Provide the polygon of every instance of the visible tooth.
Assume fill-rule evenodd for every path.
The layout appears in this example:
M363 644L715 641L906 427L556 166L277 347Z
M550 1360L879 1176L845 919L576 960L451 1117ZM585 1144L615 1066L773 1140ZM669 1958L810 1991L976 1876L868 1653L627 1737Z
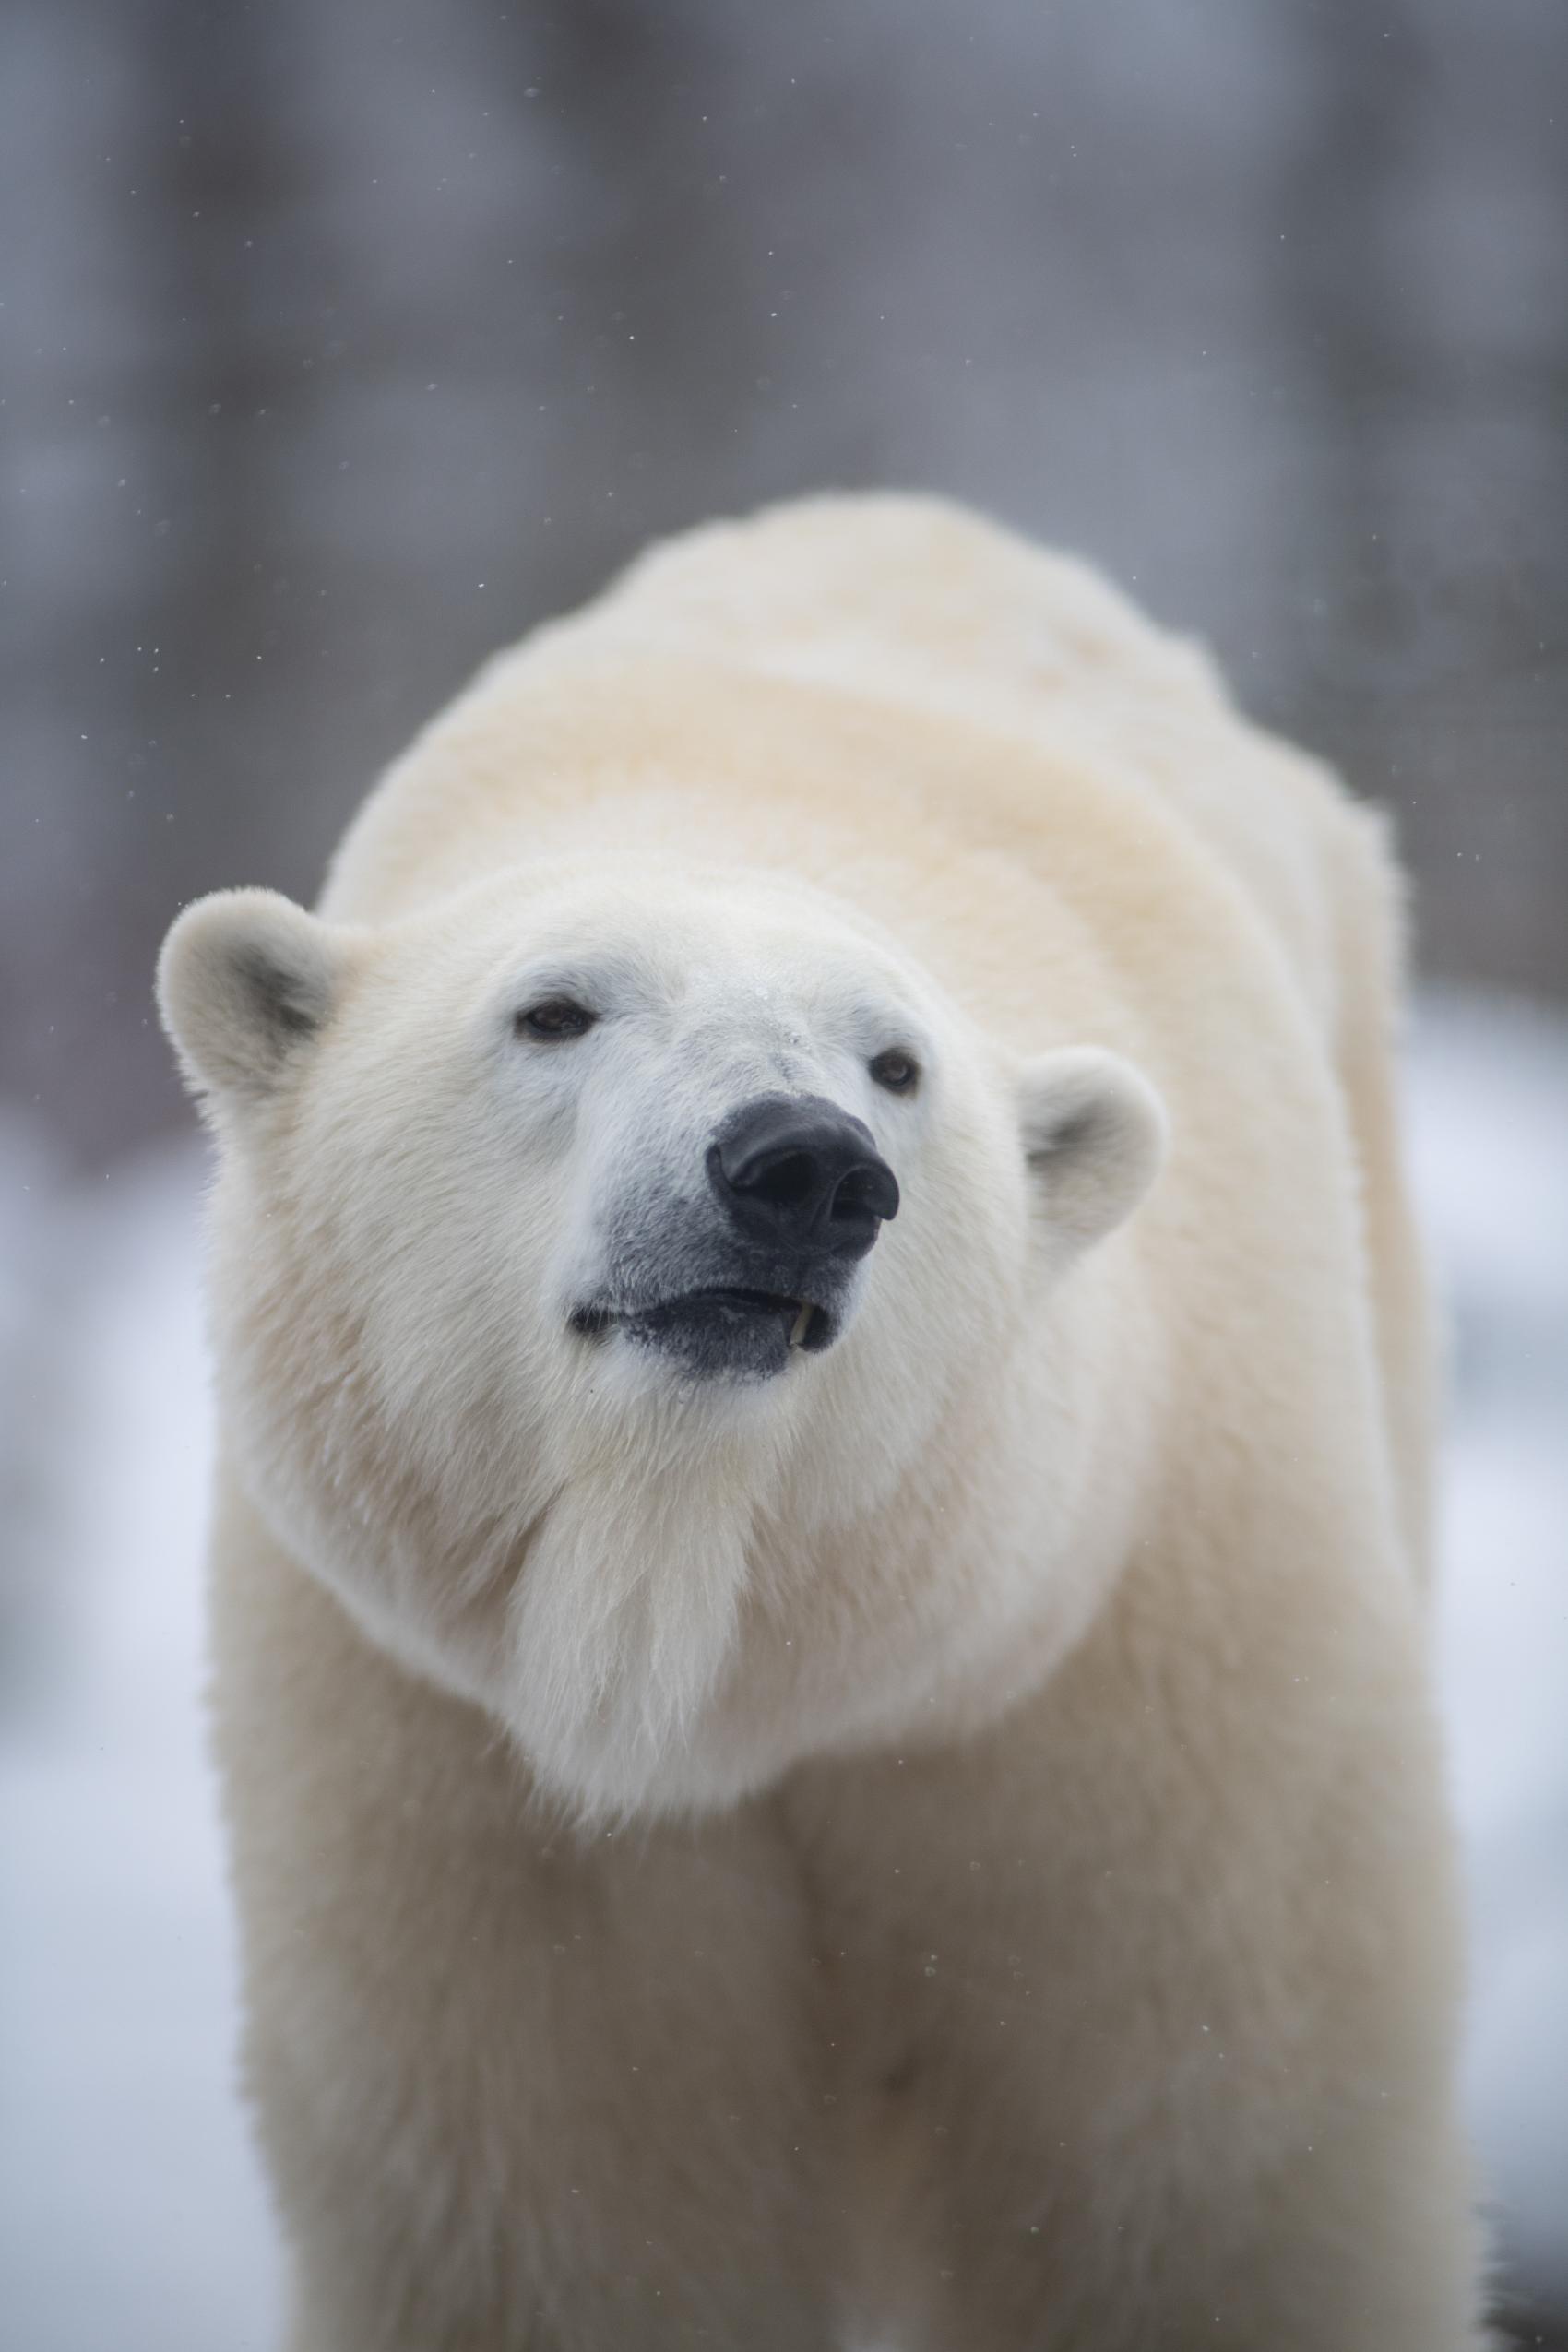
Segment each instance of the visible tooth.
M811 1323L814 1310L809 1302L802 1302L790 1333L789 1345L792 1349L802 1346Z

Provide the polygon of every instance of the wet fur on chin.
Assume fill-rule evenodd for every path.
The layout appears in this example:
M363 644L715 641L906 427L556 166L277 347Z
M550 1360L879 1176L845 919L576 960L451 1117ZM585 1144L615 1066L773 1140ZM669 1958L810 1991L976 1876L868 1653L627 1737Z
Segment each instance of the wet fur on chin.
M667 1396L637 1397L632 1409L599 1396L579 1423L564 1422L552 1467L560 1477L507 1605L504 1670L493 1699L543 1787L583 1820L729 1800L738 1791L715 1782L697 1739L702 1717L735 1648L756 1519L777 1495L792 1414L774 1398L714 1397L678 1389Z

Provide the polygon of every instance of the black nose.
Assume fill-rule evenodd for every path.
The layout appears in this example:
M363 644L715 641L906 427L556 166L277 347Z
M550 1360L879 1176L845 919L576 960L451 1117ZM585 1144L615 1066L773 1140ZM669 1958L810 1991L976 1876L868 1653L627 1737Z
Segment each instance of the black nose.
M737 1226L749 1237L793 1247L805 1245L837 1255L860 1257L873 1245L881 1221L897 1214L898 1185L864 1124L821 1098L767 1096L744 1105L725 1122L707 1153L709 1182Z

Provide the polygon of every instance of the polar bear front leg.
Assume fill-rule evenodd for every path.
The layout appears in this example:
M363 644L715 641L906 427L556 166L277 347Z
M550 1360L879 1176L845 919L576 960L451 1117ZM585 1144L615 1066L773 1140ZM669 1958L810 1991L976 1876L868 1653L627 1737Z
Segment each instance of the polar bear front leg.
M928 2163L897 2269L887 2266L888 2308L905 2314L899 2352L944 2352L956 2344L1000 2352L1479 2352L1491 2343L1474 2306L1475 2246L1450 2224L1465 2183L1447 2168L1439 2141L1453 2134L1439 2117L1424 2147L1394 2134L1371 2156L1364 2130L1325 2136L1254 2201L1206 2203L1187 2168L1193 2152L1097 2135L1092 2122L1052 2142L1045 2108L1035 2151L1003 2157L995 2125L999 2103L981 2093L968 2128L934 2120L961 2110L962 2101L913 2102L898 2123L904 2149L895 2168L909 2179L918 2138L943 2152ZM1122 2180L1102 2195L1090 2177L1061 2171L1075 2140L1121 2168Z
M803 2020L807 1935L793 1866L762 1810L695 1829L551 1834L514 1754L477 1713L416 1684L371 1649L333 1601L275 1548L232 1494L220 1510L214 1566L218 1730L245 1956L246 2071L298 2275L291 2352L642 2352L705 2341L738 2352L820 2352L831 2340L824 2240L810 2187L823 2112Z
M1053 1739L1046 1704L965 1747L811 1769L790 1788L791 1823L812 1862L823 1950L824 2037L838 2058L834 2090L850 2153L857 2299L867 2340L909 2352L1475 2352L1485 2340L1476 2308L1477 2251L1450 2066L1453 1993L1440 1901L1421 1871L1424 1775L1381 1812L1355 1791L1314 1800L1291 1845L1293 1870L1270 1877L1240 1849L1222 1789L1211 1789L1207 1813L1175 1819L1164 1782L1141 1780L1136 1742L1092 1738L1108 1715L1099 1681L1068 1740Z

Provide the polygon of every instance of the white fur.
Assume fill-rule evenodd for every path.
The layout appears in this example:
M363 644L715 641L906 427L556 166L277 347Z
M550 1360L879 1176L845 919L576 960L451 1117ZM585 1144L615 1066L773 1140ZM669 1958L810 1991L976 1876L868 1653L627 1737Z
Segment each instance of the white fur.
M1465 2159L1452 2114L1455 1959L1450 1856L1420 1650L1428 1352L1386 1083L1396 934L1385 861L1331 779L1236 719L1206 671L1085 573L930 502L821 501L696 535L647 559L600 604L494 664L388 776L349 835L317 918L252 891L189 909L165 949L163 1009L220 1139L211 1291L228 1455L215 1556L220 1723L249 1960L252 2075L302 2282L296 2352L688 2344L815 2346L872 2328L909 2349L1206 2345L1315 2352L1459 2352L1479 2343ZM678 1289L718 1123L763 1092L824 1097L867 1125L902 1197L857 1275L837 1343L754 1383L693 1380L621 1334L585 1338L575 1308ZM540 1044L513 1016L564 994L599 1016L584 1037ZM921 1064L912 1095L884 1091L870 1064L895 1045Z

